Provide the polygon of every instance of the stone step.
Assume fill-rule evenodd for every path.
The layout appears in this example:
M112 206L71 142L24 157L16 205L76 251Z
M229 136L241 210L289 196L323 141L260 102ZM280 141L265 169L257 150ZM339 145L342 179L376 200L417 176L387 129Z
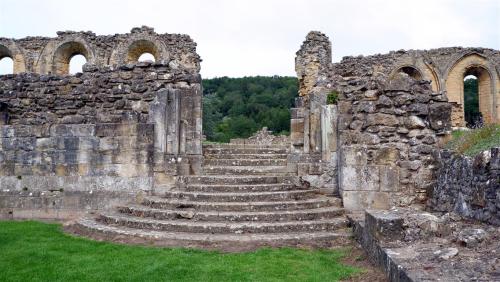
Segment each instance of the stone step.
M98 221L108 224L113 225L125 226L130 228L145 229L160 231L195 233L222 234L269 233L291 232L332 231L347 227L348 222L346 218L341 217L330 219L310 220L279 222L200 222L185 219L181 220L161 220L150 218L144 218L116 213L103 213L98 216Z
M214 148L267 148L271 148L271 149L275 148L282 149L286 149L287 147L283 145L269 144L271 145L257 144L243 144L223 143L220 143L216 144L205 144L203 145L203 149Z
M286 166L288 160L284 159L205 159L203 163L205 167L206 166Z
M203 169L205 174L214 175L264 175L283 174L287 174L287 166L205 166Z
M293 201L305 199L310 199L318 195L316 190L306 190L301 190L282 191L260 192L245 192L241 193L235 192L229 193L225 192L221 193L191 192L175 190L169 191L165 193L165 198L192 201L226 202L248 202L271 201Z
M185 191L194 192L254 192L287 191L296 189L300 189L293 184L281 184L250 184L249 185L231 184L220 185L214 184L190 184L183 188Z
M232 147L218 147L220 148L212 147L209 147L204 149L203 153L206 154L285 154L287 153L287 149L283 148L277 148L253 147L255 148L248 147L244 148Z
M64 227L66 231L76 235L89 237L98 240L102 240L120 243L148 245L168 247L177 247L200 248L225 251L247 251L254 250L260 247L277 247L292 246L302 247L306 246L322 248L336 247L340 245L346 245L350 243L351 232L347 229L340 229L334 232L330 231L326 232L293 232L265 234L211 234L168 232L164 232L149 230L142 230L118 226L111 226L100 223L91 218L83 218L77 222Z
M205 154L204 157L206 159L232 159L241 160L246 159L244 160L255 159L282 159L286 160L288 155L286 154Z
M242 222L265 222L311 220L317 220L337 217L344 214L344 210L336 206L321 208L290 211L276 211L254 212L241 212L197 211L193 209L181 210L177 210L155 209L143 206L123 206L118 208L118 212L138 217L146 217L165 220L168 219L172 220L179 219L189 219L193 221L219 221Z
M276 202L205 202L169 199L151 196L153 197L145 197L142 204L153 208L166 209L188 209L192 208L198 211L263 211L294 210L320 208L334 205L338 202L338 198L330 197L319 197L312 199L308 199L296 201Z
M203 175L201 176L188 176L182 177L181 181L187 184L239 184L243 185L256 184L268 184L291 183L292 179L291 177L276 176L254 175L239 176L229 175L224 175L220 176L214 175Z

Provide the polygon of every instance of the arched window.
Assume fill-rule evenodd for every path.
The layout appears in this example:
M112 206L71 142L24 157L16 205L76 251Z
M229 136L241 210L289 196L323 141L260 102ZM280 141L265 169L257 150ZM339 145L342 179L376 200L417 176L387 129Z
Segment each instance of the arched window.
M146 53L148 52L141 54L138 59L139 62L146 61L150 61L154 62L156 61L154 56L152 55L154 54L148 53Z
M81 67L84 63L80 63L84 60L80 57L84 57L85 61L89 60L89 53L85 46L79 42L73 41L71 42L67 42L59 46L56 51L54 55L54 59L52 69L53 73L60 74L65 74L74 73L70 69L70 61L75 57L75 72L81 71ZM79 63L81 66L77 66Z
M82 72L82 68L83 66L87 61L87 59L82 55L80 54L72 56L69 63L69 73L71 74L75 74L79 72Z
M482 126L484 122L484 116L489 112L490 104L490 90L491 86L490 77L488 71L482 67L478 66L474 66L466 68L466 69L463 75L464 77L463 81L464 85L463 87L464 103L464 117L466 126L473 128Z
M4 58L0 59L0 75L11 74L13 73L14 67L14 63L11 57L2 57Z
M129 46L127 54L127 60L126 58L127 63L133 63L139 61L143 61L143 55L148 60L155 61L159 59L159 50L153 42L145 40L139 40L134 42Z
M402 67L396 72L400 73L404 73L413 78L417 80L421 80L422 79L422 75L420 72L420 71L413 67L409 66L404 66L406 67Z
M498 108L498 103L494 96L494 85L495 81L488 66L489 63L487 59L478 54L469 54L457 60L446 76L446 94L450 103L453 105L452 114L452 126L459 127L467 126L472 127L496 122L496 111Z

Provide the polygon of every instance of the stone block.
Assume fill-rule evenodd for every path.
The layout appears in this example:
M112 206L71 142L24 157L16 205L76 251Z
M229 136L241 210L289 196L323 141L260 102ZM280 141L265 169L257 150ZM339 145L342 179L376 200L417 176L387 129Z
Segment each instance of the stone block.
M396 166L382 166L378 169L380 169L380 187L381 191L388 192L397 192L399 189L399 168Z
M404 232L403 225L404 221L402 217L396 212L390 211L385 211L367 210L365 213L365 225L366 229L372 236L378 240L388 240L386 241L402 240L404 236Z
M355 165L359 166L366 165L367 163L367 151L365 147L355 146L343 146L340 150L341 155L340 153L341 158L340 163L341 166L348 166Z
M94 136L95 134L95 125L87 124L78 124L74 125L66 124L54 124L54 125L50 127L50 136L56 137L61 136Z
M345 166L341 168L340 177L341 189L345 191L379 191L380 187L379 167L375 166L368 166Z
M392 165L396 164L397 161L399 161L400 155L400 153L398 149L393 147L380 147L376 149L374 160L376 164L388 165Z
M303 145L304 143L304 119L291 119L291 130L290 137L292 145Z
M354 210L375 209L388 209L390 206L390 194L386 192L368 191L347 191L343 190L342 193L342 198L345 209L356 211Z

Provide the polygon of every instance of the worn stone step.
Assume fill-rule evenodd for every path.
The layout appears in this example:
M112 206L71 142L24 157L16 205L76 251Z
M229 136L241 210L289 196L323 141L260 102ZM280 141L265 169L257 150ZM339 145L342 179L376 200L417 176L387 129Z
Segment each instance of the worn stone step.
M89 237L98 240L102 240L120 243L148 245L170 247L177 247L200 248L225 251L248 251L256 249L260 247L270 247L297 246L301 247L308 246L320 248L333 247L350 244L351 231L347 229L340 229L334 232L330 231L326 232L293 232L265 234L213 234L191 233L171 232L147 230L142 230L120 226L112 226L100 223L91 218L84 218L74 223L64 227L66 231L76 235Z
M205 154L204 157L206 159L235 159L240 160L247 159L245 160L254 159L282 159L286 160L288 155L286 154Z
M287 174L287 166L205 166L203 169L205 174L216 175L258 175Z
M239 184L243 185L248 184L268 184L289 183L293 182L291 177L276 176L256 175L237 176L233 175L203 175L201 176L185 176L180 178L180 181L187 184Z
M344 217L328 219L293 221L279 222L201 222L186 219L172 220L162 220L151 218L144 218L116 213L103 213L98 216L98 221L108 224L124 226L132 228L162 231L197 233L224 234L264 233L296 232L319 231L333 231L338 229L347 227L348 220Z
M145 197L142 203L146 206L161 209L194 209L198 211L276 211L310 209L326 207L335 205L340 199L332 197L320 197L309 199L295 201L277 202L206 202L170 199L151 196L149 197Z
M278 184L248 184L250 185L230 184L221 185L213 184L191 184L187 185L184 189L185 191L194 192L249 192L282 191L287 191L296 189L300 189L291 183L285 184L276 183Z
M209 148L204 148L204 154L286 154L288 149L284 148L272 148L258 147L251 148L247 147L246 148L232 147L207 147Z
M282 148L286 149L287 147L283 145L273 144L266 145L264 144L243 144L223 143L220 143L216 144L205 144L203 145L203 149L214 148L277 148L282 149Z
M200 192L191 192L175 190L169 191L164 194L165 198L193 201L227 202L240 202L273 201L291 201L305 199L309 199L317 196L318 195L316 190L308 190L302 189L302 190L259 192L230 192L216 193Z
M284 159L205 159L203 163L205 167L206 166L286 166L288 160Z
M119 212L138 217L146 217L165 220L188 219L195 221L208 221L255 222L298 221L299 220L314 220L332 218L340 216L344 214L344 210L340 207L334 206L322 208L288 211L276 211L254 212L241 212L197 211L193 209L182 210L162 209L158 209L142 206L123 206L117 208Z

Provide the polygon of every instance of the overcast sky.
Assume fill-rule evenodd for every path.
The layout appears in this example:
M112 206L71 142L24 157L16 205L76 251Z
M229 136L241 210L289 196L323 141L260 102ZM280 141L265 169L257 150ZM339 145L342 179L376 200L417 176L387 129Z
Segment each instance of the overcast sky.
M201 72L203 77L230 76L234 77L258 75L295 75L294 68L295 53L310 30L318 30L327 34L333 42L333 61L339 61L344 55L367 55L401 49L424 49L451 46L475 46L500 49L500 0L411 0L336 1L318 0L254 0L248 1L226 0L179 0L171 1L89 0L83 1L57 0L0 0L0 37L53 36L60 30L91 30L98 34L127 33L132 27L144 25L153 26L158 33L187 33L198 43L198 52L203 59Z

